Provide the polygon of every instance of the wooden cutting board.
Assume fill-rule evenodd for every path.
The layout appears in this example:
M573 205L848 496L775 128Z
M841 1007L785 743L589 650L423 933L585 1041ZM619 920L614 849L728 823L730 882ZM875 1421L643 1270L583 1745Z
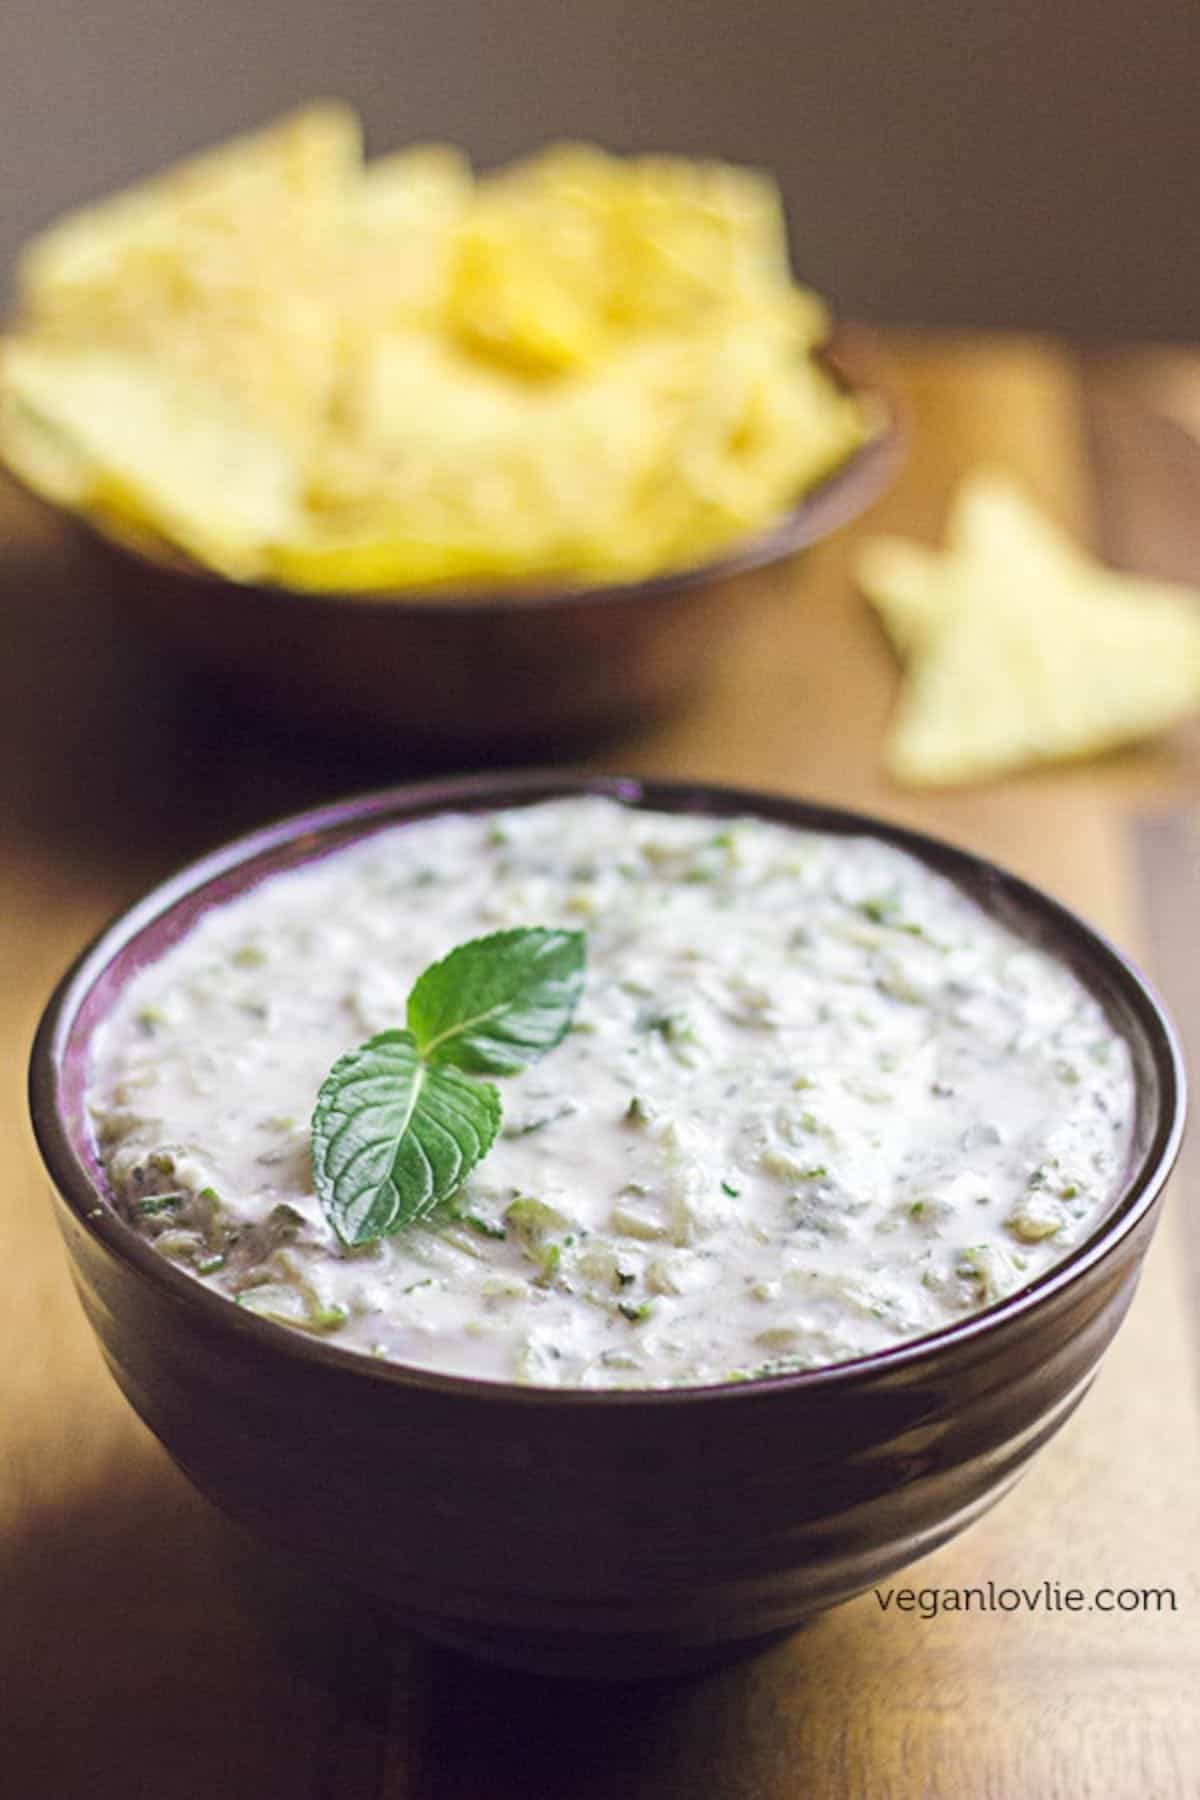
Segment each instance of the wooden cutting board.
M784 1800L947 1796L947 1800L1161 1800L1200 1793L1200 1429L1197 1405L1200 1169L1188 1151L1135 1306L1086 1402L1007 1499L966 1534L899 1579L924 1597L910 1611L869 1594L828 1615L756 1661L687 1683L588 1690L490 1672L384 1633L370 1614L287 1586L188 1487L109 1384L70 1291L24 1116L23 1067L38 1010L65 963L108 915L180 860L260 818L407 772L223 718L211 699L122 637L109 604L55 528L7 488L0 492L0 1260L7 1277L0 1330L0 1786L16 1800L260 1800L282 1794L325 1800ZM764 581L770 589L710 688L683 716L611 748L595 766L740 781L884 811L998 857L1061 896L1150 963L1194 1048L1200 1037L1200 733L1190 728L1153 750L950 795L900 794L878 772L878 741L896 687L893 664L847 573L861 525ZM1200 582L1200 453L1163 400L1165 367L1196 380L1189 359L1127 358L1084 367L1050 344L935 338L892 346L915 416L911 461L868 525L935 539L956 478L981 460L1012 469L1066 525L1097 540L1112 559ZM950 1590L1083 1590L1091 1610L946 1611ZM1154 1605L1103 1611L1102 1590L1171 1590Z

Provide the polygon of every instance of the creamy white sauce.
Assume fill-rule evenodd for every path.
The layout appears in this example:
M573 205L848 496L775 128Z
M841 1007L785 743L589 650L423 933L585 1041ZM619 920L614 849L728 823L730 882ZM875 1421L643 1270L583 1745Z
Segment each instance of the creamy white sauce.
M799 832L764 822L654 813L588 796L393 827L207 913L187 937L132 981L97 1038L89 1105L117 1207L165 1253L236 1302L355 1350L430 1369L546 1385L647 1387L714 1382L835 1363L934 1331L1031 1281L1088 1234L1116 1195L1128 1158L1135 1100L1128 1048L1075 975L909 856L876 840ZM501 1083L505 1131L441 1218L352 1253L340 1245L312 1189L308 1126L318 1088L339 1054L404 1019L405 996L421 969L461 941L507 926L582 926L589 942L587 987L568 1038L541 1062Z

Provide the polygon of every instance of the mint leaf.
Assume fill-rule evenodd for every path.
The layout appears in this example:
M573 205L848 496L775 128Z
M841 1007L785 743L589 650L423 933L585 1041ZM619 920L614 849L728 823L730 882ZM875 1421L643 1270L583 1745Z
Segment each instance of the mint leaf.
M407 1023L423 1059L472 1072L503 1075L516 1072L557 1045L567 1030L584 982L585 940L583 932L544 928L525 928L499 932L463 944L423 972L407 1002Z
M501 1121L501 1099L492 1084L467 1079L471 1073L512 1074L556 1045L566 1033L584 981L585 940L582 932L529 927L501 932L460 945L421 975L407 999L408 1030L387 1030L340 1058L320 1088L312 1122L312 1177L327 1218L347 1247L366 1245L428 1215L455 1192L492 1145Z
M453 1068L426 1062L411 1032L396 1030L381 1033L339 1059L320 1089L313 1118L312 1143L314 1181L327 1216L342 1241L350 1247L362 1246L424 1217L456 1190L494 1142L502 1116L499 1094L490 1083L472 1081Z

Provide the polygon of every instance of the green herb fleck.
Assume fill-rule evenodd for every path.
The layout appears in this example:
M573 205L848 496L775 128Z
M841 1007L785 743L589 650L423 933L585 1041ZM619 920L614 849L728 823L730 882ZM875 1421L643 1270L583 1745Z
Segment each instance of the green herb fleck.
M235 1296L236 1304L267 1319L312 1332L321 1333L338 1329L348 1318L346 1309L337 1304L325 1305L311 1291L295 1289L279 1283L268 1282L246 1288Z
M504 1223L526 1248L540 1246L550 1232L564 1231L568 1224L566 1217L555 1208L532 1196L518 1195L505 1210Z
M565 1100L558 1105L545 1112L505 1126L502 1135L507 1139L514 1139L533 1134L556 1122L573 1114L578 1110L575 1101Z
M642 1014L638 1021L639 1028L649 1033L660 1036L666 1043L674 1043L692 1038L694 1034L690 1022L684 1014L677 1012L658 1012L650 1010Z
M631 1301L623 1300L618 1302L618 1312L631 1323L640 1323L646 1321L653 1313L653 1304L650 1300L638 1303Z
M538 1286L549 1286L559 1271L562 1255L562 1247L558 1242L547 1245L542 1255L540 1270L536 1280Z
M898 893L894 892L883 895L871 897L857 903L856 910L869 921L877 925L902 932L915 937L922 937L926 934L921 926L904 918L901 900Z
M502 1241L506 1239L507 1234L504 1225L498 1221L492 1220L472 1212L461 1215L462 1222L479 1235L488 1239Z

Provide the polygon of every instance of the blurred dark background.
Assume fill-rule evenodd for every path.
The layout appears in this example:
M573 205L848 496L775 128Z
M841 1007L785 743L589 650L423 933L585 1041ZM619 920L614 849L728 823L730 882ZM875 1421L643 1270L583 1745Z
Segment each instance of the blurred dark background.
M0 269L7 271L20 241L58 212L315 94L341 95L362 109L373 151L428 137L452 138L486 164L559 136L589 137L616 149L676 148L765 164L779 172L788 198L796 265L847 314L875 321L1056 328L1087 337L1196 338L1200 278L1200 0L909 0L513 0L159 0L0 0Z

